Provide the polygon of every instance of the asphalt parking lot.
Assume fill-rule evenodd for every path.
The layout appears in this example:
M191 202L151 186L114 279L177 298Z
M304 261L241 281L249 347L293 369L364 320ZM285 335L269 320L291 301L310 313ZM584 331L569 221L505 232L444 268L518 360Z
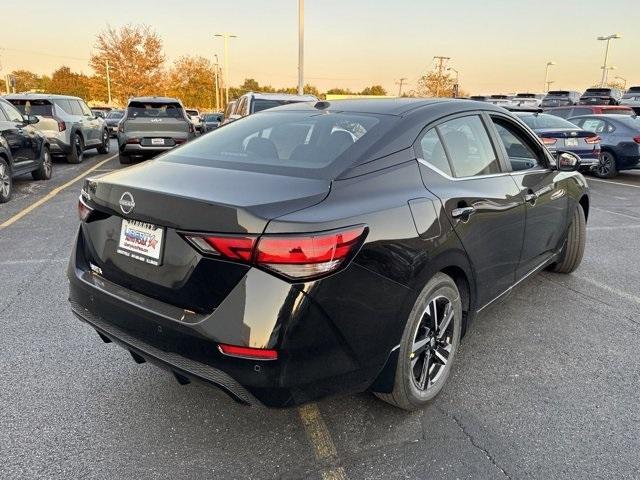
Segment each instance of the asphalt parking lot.
M271 410L238 405L221 392L199 384L180 386L170 374L148 364L136 365L125 350L102 342L94 331L74 318L67 304L66 264L77 225L76 204L81 181L72 181L92 168L94 174L121 167L113 154L87 155L83 165L54 164L54 178L48 182L32 182L29 177L16 180L14 198L0 209L0 478L284 478L361 479L640 478L640 411L637 406L640 389L640 252L640 172L623 173L611 182L589 178L592 204L585 257L576 274L565 276L544 272L518 287L507 300L486 310L466 335L447 387L431 406L418 413L398 411L367 394L329 399L297 409Z

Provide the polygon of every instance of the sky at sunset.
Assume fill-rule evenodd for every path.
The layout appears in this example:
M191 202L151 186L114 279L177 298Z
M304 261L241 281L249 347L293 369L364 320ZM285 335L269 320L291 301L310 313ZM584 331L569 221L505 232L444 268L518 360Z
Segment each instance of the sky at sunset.
M609 76L628 78L628 83L640 85L640 30L637 0L581 1L518 1L488 0L484 1L370 0L305 0L305 80L323 90L333 87L360 89L371 84L381 84L391 93L397 92L396 81L401 77L408 78L408 89L414 88L420 75L433 67L433 55L451 56L450 65L460 71L461 88L473 94L543 90L545 63L552 60L558 64L550 69L551 88L583 89L600 80L605 44L596 40L596 36L620 33L623 38L612 42L609 64L617 67ZM187 54L212 58L216 52L222 61L222 41L212 34L228 31L239 37L231 40L229 66L231 83L235 85L250 77L275 87L296 85L297 79L297 0L111 0L107 2L32 0L28 2L5 2L0 11L4 20L0 35L1 77L15 69L25 69L48 74L61 65L67 65L77 71L92 73L87 64L96 33L108 25L116 27L129 23L144 23L154 28L163 39L168 61Z

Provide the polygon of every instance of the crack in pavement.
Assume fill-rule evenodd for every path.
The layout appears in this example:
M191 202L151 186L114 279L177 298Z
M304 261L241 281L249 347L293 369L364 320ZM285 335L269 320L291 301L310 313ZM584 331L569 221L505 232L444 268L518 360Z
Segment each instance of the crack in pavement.
M442 408L436 405L436 409L438 410L449 419L453 420L459 429L467 438L474 447L481 452L482 452L495 468L496 468L503 474L506 479L512 480L512 477L497 463L495 459L488 450L478 443L473 436L466 429L460 420L454 415L448 412Z

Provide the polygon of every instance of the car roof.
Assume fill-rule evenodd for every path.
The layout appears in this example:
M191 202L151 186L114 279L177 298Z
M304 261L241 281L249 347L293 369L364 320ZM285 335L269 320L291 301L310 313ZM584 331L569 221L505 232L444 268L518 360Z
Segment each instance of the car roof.
M464 99L430 98L382 98L378 99L349 99L313 102L294 103L273 108L264 112L295 111L324 111L381 114L401 116L422 107L441 105L458 105L465 110L487 110L504 111L504 109L488 103Z
M8 100L14 99L15 100L24 100L35 99L39 100L46 99L70 99L81 100L81 98L76 96L41 93L28 93L11 94L5 95L4 98Z
M139 97L131 97L128 101L129 103L134 101L139 102L148 102L171 103L182 103L179 99L171 97L155 96L143 96Z

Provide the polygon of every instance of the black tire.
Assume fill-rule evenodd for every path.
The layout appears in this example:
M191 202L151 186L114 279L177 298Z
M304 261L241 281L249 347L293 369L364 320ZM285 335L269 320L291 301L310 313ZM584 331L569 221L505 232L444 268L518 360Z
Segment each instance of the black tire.
M33 171L32 174L33 179L39 181L44 180L48 180L52 177L53 165L52 158L48 147L44 146L42 150L42 157L40 165L38 169Z
M13 185L12 180L12 173L8 163L3 157L0 157L0 204L8 202L11 198Z
M576 270L580 264L583 257L586 240L586 220L582 206L578 205L574 211L568 232L565 246L560 260L551 266L550 270L559 273L570 273Z
M594 167L593 172L597 177L602 178L612 178L617 176L618 174L615 155L611 152L604 150L600 154L599 163Z
M110 149L110 136L108 130L105 129L102 134L102 144L96 148L99 154L105 154L109 153Z
M132 162L132 158L129 156L122 153L120 153L119 156L119 163L125 165L131 164Z
M393 390L389 393L374 393L377 397L397 407L407 410L414 410L423 407L439 393L446 382L460 342L462 328L462 305L458 289L452 278L443 273L437 273L426 285L420 294L410 314L401 340ZM444 328L444 332L440 332L438 321L441 325L448 316L447 311L452 315ZM445 363L440 359L446 357Z
M67 157L68 163L73 164L78 164L82 162L84 158L84 142L80 134L76 133L71 134L71 150Z

